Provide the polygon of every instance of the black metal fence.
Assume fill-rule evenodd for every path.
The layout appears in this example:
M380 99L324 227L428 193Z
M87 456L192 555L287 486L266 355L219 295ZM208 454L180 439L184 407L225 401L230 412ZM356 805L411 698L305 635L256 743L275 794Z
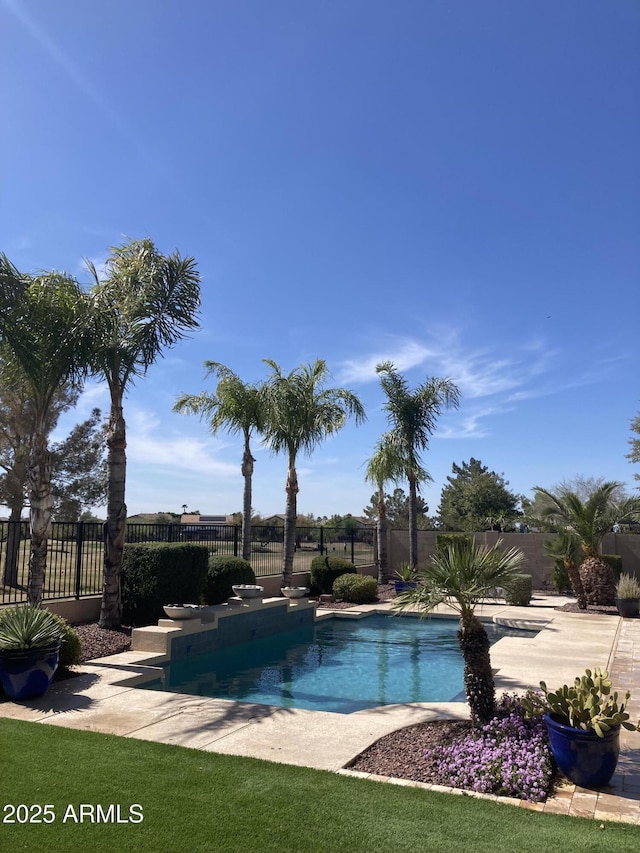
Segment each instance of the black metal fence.
M94 595L102 592L103 560L103 524L90 522L53 522L48 546L44 596L47 600ZM294 572L309 571L312 559L319 554L332 554L345 557L356 565L368 565L375 561L374 551L375 531L370 528L300 527L296 531L296 546L294 558ZM186 541L206 545L211 554L241 555L241 528L235 525L127 524L125 543ZM0 522L0 603L26 601L30 551L29 522L5 522ZM257 577L278 575L282 569L284 529L281 525L257 525L252 527L250 562Z

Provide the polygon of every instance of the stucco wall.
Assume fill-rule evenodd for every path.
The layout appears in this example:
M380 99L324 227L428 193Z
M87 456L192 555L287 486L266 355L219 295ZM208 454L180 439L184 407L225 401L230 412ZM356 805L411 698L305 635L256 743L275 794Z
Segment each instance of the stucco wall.
M477 542L493 545L501 538L505 548L518 548L525 554L526 562L522 572L532 575L533 587L537 589L551 588L553 567L552 560L544 555L543 545L552 535L547 533L510 533L485 532L473 534ZM640 535L632 534L616 534L610 533L605 536L603 543L603 552L607 554L618 554L622 556L622 570L640 578ZM392 573L399 564L408 561L408 530L390 530L388 543L389 565ZM418 531L418 564L425 563L435 549L437 531Z

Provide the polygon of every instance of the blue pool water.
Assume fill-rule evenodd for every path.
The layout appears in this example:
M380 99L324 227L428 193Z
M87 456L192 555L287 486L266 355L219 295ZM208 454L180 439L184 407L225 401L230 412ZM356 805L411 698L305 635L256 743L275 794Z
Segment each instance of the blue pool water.
M165 664L161 678L143 685L147 689L162 690L262 704L346 713L387 704L463 700L463 664L457 641L458 621L453 619L420 620L415 618L376 615L358 620L335 618L289 632L278 634L253 643L245 643L207 654ZM536 632L508 630L486 623L491 644L506 635L533 636Z

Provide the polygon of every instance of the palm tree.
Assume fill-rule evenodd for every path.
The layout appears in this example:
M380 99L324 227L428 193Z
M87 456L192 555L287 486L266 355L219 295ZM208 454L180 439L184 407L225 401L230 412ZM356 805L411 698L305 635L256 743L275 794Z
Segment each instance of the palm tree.
M400 594L393 605L399 610L416 607L424 616L440 604L448 604L459 614L460 624L458 639L464 662L464 688L473 721L485 724L495 715L495 688L491 666L488 636L481 622L475 614L475 608L480 599L491 596L496 587L508 587L518 573L524 561L524 554L516 548L504 551L501 539L493 546L478 545L469 537L459 537L431 555L430 563L418 570L416 588Z
M86 298L77 282L71 277L53 272L34 277L22 274L13 266L5 255L0 255L0 339L8 356L5 379L13 372L15 383L26 382L31 396L32 408L32 433L28 461L31 548L29 566L28 597L32 605L39 606L42 600L46 570L46 557L52 510L51 469L48 435L56 416L56 406L65 386L79 382L85 374L89 359L88 314Z
M613 481L608 481L598 485L584 501L573 491L563 489L556 493L539 487L534 488L535 495L540 497L541 503L539 513L543 521L551 524L559 530L572 534L578 541L584 556L579 569L580 583L577 588L574 584L575 573L570 578L580 607L588 601L593 604L606 605L613 604L615 599L615 584L611 568L600 557L602 540L614 524L630 518L638 513L640 504L637 498L629 498L620 502L616 498L623 484ZM583 587L583 596L579 594L580 585Z
M387 526L387 516L384 490L386 483L390 481L396 483L402 478L404 471L402 461L398 456L393 445L389 440L388 434L384 434L378 442L372 456L368 461L365 476L366 480L374 484L377 490L377 525L378 583L383 584L388 582Z
M384 408L387 412L390 429L388 434L397 454L403 461L404 474L409 482L409 563L414 569L417 565L417 496L419 484L429 477L421 463L420 452L427 449L430 437L435 431L438 418L444 408L459 407L460 393L456 385L449 379L432 378L420 385L412 393L405 379L395 368L392 362L388 361L377 365L376 370L380 377L382 388L387 398Z
M587 601L580 573L579 565L582 555L579 538L570 530L561 530L557 537L544 543L543 548L544 554L554 560L562 561L567 573L573 592L576 597L579 609L587 610Z
M317 359L313 364L302 365L285 375L275 361L264 359L272 372L264 386L265 402L265 440L274 453L286 452L288 459L288 469L286 483L286 507L283 550L283 587L291 585L294 558L298 484L296 465L298 453L304 450L309 456L324 439L340 430L345 424L348 416L354 416L357 424L365 420L364 408L355 394L344 388L323 388L329 374L324 360Z
M221 427L227 429L231 434L242 433L244 442L241 470L244 481L242 525L242 557L249 562L251 555L252 478L255 460L252 455L250 443L253 432L261 433L264 428L263 398L260 385L246 384L232 371L224 365L213 361L205 361L206 377L215 374L220 378L214 395L204 392L198 395L182 395L175 404L174 411L199 415L202 418L208 418L210 431L215 435Z
M198 325L197 314L200 303L200 278L193 257L182 258L178 252L167 256L160 254L150 239L136 240L114 248L106 264L106 277L101 281L94 266L87 264L95 280L91 293L94 309L94 373L103 375L109 387L111 402L107 439L107 519L105 526L104 580L100 620L101 627L118 627L121 621L121 572L127 512L125 501L126 459L126 426L123 414L123 400L128 387L136 377L144 376L165 348L173 345Z

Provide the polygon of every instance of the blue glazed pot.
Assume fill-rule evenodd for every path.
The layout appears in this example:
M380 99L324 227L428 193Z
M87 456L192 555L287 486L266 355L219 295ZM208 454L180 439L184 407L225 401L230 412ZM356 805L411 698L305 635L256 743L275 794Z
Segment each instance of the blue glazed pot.
M396 593L401 593L416 588L416 583L408 581L394 581L394 589Z
M6 650L0 651L0 680L5 693L8 698L14 700L22 700L40 697L45 693L52 681L58 665L60 643L53 645L39 648L19 650Z
M567 725L547 713L544 718L547 726L551 750L561 772L576 785L588 788L599 788L607 785L615 772L619 756L619 742L620 726L614 726L601 738L593 731L587 731Z

